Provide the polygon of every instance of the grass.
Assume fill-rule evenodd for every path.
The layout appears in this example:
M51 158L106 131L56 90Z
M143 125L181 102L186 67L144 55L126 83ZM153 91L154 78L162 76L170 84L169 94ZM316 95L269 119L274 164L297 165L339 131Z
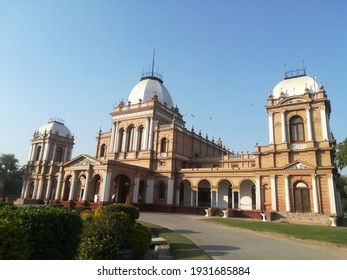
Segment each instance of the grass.
M249 220L217 218L202 219L205 221L217 223L229 226L241 228L260 232L275 233L282 235L296 238L304 240L312 240L327 243L333 244L342 247L347 247L347 228L339 227L334 227L314 225L294 224L285 223L269 222L264 222Z
M170 247L172 255L175 260L209 260L211 259L207 254L188 239L187 238L168 229L160 226L145 222L140 221L144 226L148 227L152 234L152 235L166 239Z

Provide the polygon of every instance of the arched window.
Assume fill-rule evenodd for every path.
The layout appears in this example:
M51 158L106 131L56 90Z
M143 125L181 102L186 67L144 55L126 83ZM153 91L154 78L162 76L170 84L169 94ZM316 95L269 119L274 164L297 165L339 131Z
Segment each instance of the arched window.
M310 203L309 190L307 186L304 182L300 181L294 185L294 211L297 212L302 213L306 213L310 212Z
M36 152L35 162L36 160L37 162L40 158L42 147L40 146L38 146Z
M100 157L104 157L105 155L105 153L106 145L104 144L101 145L100 153Z
M290 119L290 138L291 142L303 142L304 140L304 129L303 120L302 118L298 116L295 116Z
M55 152L54 160L60 162L62 161L63 149L60 147L58 147Z
M134 140L135 128L132 126L131 125L128 129L128 136L127 151L133 151L134 149Z
M160 151L161 153L165 153L167 150L167 138L163 138L161 141L161 146Z
M161 182L159 185L159 189L158 196L159 199L165 199L166 195L166 190L165 183Z
M143 137L144 133L142 132L144 132L144 128L141 126L140 128L139 126L138 133L138 150L142 150L143 149L142 144L143 146Z

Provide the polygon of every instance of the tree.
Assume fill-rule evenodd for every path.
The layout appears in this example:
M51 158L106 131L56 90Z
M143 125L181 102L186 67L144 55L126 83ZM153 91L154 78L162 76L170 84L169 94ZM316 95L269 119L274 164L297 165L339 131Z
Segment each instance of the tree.
M335 157L336 163L338 168L341 170L347 166L347 137L345 140L337 144L336 147L337 151Z
M24 168L19 165L18 159L16 159L14 154L1 154L0 157L0 198L4 199L6 197L19 197L20 195L21 189L23 182Z

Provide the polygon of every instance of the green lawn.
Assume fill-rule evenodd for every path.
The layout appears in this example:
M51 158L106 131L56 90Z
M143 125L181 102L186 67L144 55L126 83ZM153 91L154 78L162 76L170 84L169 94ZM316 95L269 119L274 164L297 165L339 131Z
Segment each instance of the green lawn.
M189 239L166 228L160 226L145 222L139 222L149 228L152 234L152 235L166 239L170 247L171 252L174 259L179 260L207 260L211 259L204 251L200 249L193 243Z
M265 222L249 220L245 220L228 218L209 218L207 219L203 219L203 221L218 223L229 226L236 227L262 232L276 233L279 234L305 240L313 240L323 242L332 243L338 246L347 247L347 227L336 227L313 225L294 224L273 222Z

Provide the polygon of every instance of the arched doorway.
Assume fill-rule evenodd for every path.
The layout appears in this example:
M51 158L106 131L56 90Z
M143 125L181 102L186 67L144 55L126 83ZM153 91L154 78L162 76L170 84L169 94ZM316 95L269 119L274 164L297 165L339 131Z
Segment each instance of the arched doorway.
M183 180L180 185L179 196L179 205L182 206L191 206L191 185L190 181L186 180Z
M240 186L240 209L243 210L250 210L255 209L255 187L254 183L250 180L247 179L242 182Z
M211 203L211 185L209 181L205 179L201 181L200 181L198 185L198 206L205 207L210 207Z
M116 176L115 180L114 181L114 192L112 196L112 200L113 202L124 203L128 202L128 198L130 187L130 181L129 177L123 174Z
M82 176L80 176L77 182L77 201L82 201L83 199L84 194L85 190L86 178L83 174Z
M309 190L306 184L302 181L299 181L294 184L293 192L294 200L294 211L300 213L306 213L310 212L310 203Z
M91 196L89 196L90 201L94 201L95 203L99 201L100 193L99 194L100 190L101 178L98 174L94 176L91 183Z

